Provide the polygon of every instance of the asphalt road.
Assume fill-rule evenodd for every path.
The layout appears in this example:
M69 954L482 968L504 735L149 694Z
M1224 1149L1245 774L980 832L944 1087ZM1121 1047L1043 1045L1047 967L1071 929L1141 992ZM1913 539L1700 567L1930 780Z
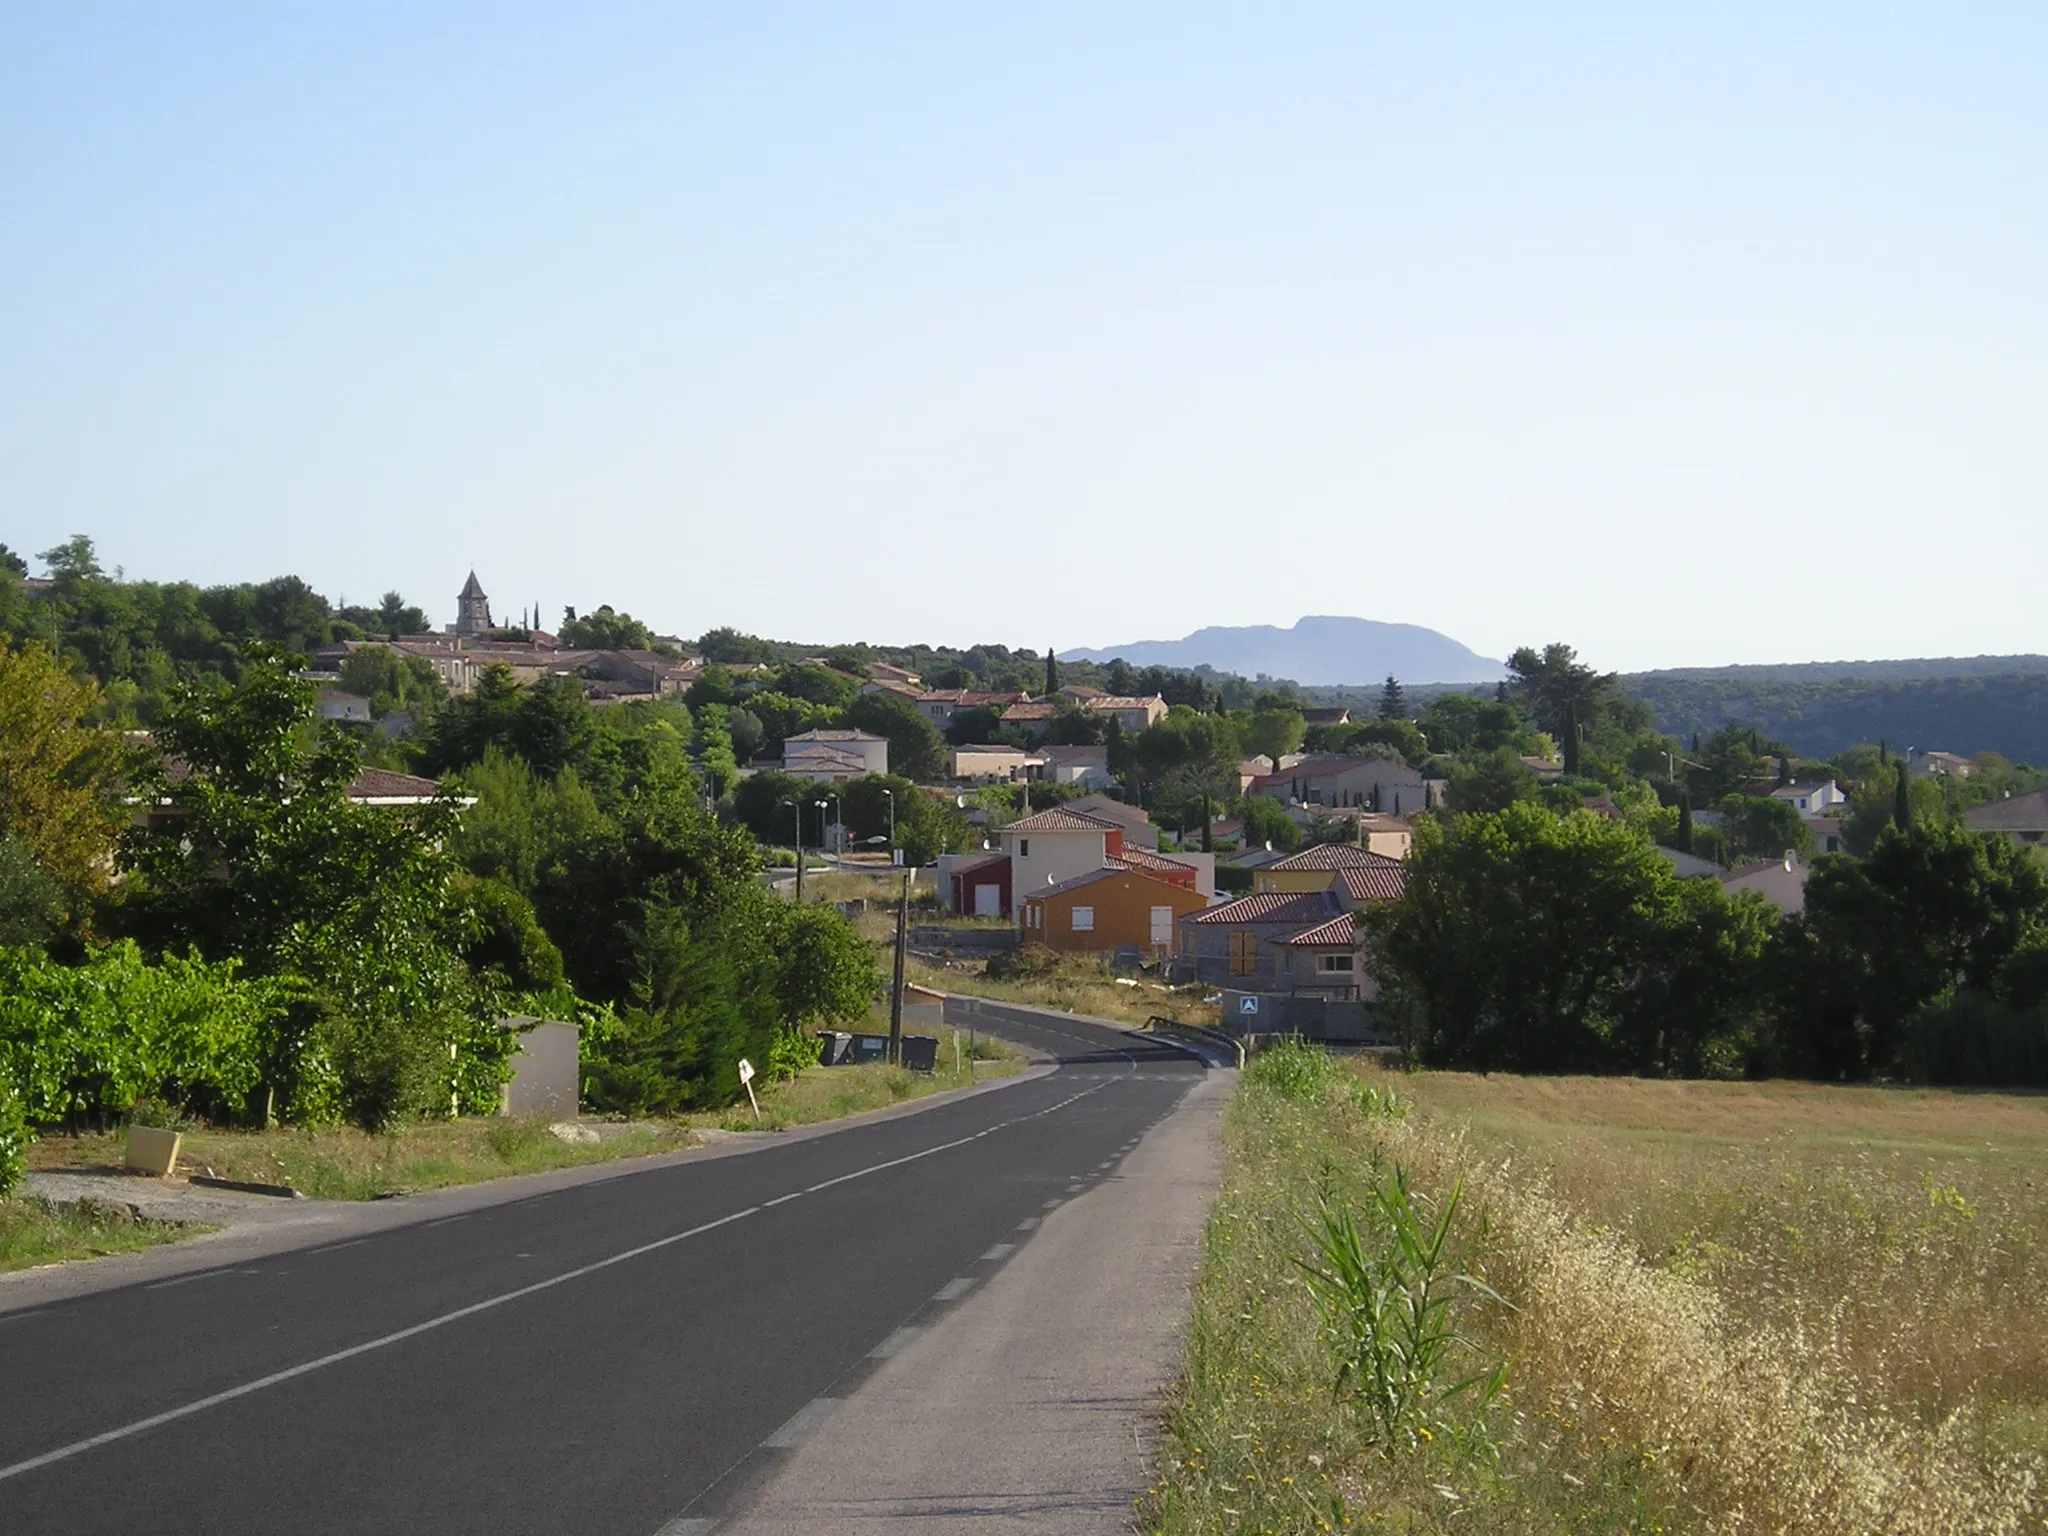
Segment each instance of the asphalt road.
M899 1341L974 1290L1023 1243L1043 1215L1102 1180L1199 1080L1205 1068L1178 1050L1076 1021L1006 1011L998 1032L1059 1059L1059 1069L1036 1080L743 1156L669 1166L348 1240L0 1315L0 1532L598 1532L640 1536L707 1531L772 1478L832 1404L849 1396Z

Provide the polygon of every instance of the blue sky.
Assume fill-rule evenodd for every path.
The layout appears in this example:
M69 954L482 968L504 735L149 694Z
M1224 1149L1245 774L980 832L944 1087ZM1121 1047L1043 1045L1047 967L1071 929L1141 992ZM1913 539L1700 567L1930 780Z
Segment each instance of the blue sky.
M354 601L396 586L443 621L472 565L503 612L609 602L685 635L722 622L787 638L1090 645L1329 612L1428 624L1488 654L1562 637L1604 667L2048 650L2040 601L2048 544L2048 10L2018 6L1490 7L1106 5L104 5L13 0L0 21L0 540L30 553L84 530L129 574L216 582L293 572Z

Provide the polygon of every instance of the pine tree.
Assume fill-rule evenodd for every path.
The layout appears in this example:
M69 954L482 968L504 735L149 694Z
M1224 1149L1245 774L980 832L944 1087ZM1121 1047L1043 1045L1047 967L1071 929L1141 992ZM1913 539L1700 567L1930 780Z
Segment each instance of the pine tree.
M1893 823L1901 832L1911 829L1911 811L1907 765L1902 761L1898 765L1894 796Z
M1054 650L1049 647L1046 653L1045 684L1045 695L1049 698L1056 694L1060 686L1058 666Z
M1406 717L1406 711L1403 691L1396 677L1390 673L1385 680L1378 708L1378 718L1389 721Z

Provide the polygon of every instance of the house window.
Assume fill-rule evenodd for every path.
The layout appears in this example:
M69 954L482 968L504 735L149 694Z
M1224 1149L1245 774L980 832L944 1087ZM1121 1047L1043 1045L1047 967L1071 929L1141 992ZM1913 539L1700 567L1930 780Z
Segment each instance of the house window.
M1231 975L1255 975L1257 968L1257 934L1239 931L1229 934L1230 964Z
M1018 846L1018 851L1019 857L1026 858L1030 857L1030 840L1027 838L1020 838Z
M1354 956L1350 954L1331 954L1320 957L1319 968L1322 972L1341 973L1351 973L1354 969Z
M1094 911L1092 906L1077 906L1071 908L1071 927L1073 932L1092 932L1094 928Z

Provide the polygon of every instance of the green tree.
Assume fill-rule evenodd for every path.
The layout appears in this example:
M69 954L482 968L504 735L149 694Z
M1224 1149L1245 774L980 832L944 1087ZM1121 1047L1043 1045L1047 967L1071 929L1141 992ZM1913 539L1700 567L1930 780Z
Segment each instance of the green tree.
M1300 750L1306 731L1304 718L1298 710L1283 708L1259 709L1245 721L1241 730L1244 748L1249 754L1267 756L1277 765L1281 757Z
M1791 802L1769 796L1737 794L1724 800L1720 807L1723 817L1722 827L1729 856L1738 862L1749 859L1779 857L1788 852L1802 858L1810 856L1815 846L1812 832Z
M1387 677L1382 689L1377 711L1378 717L1383 720L1395 720L1406 718L1406 706L1402 688L1395 676L1390 673Z
M1446 808L1461 813L1488 813L1501 811L1514 804L1535 798L1537 787L1535 777L1512 748L1502 747L1479 757L1458 763L1452 773L1446 792Z
M112 856L123 817L119 789L133 757L115 734L86 724L101 702L98 688L72 678L47 648L34 642L14 649L0 634L0 833L18 840L44 871L71 891L82 894L104 890L112 868Z
M889 743L889 765L893 773L914 781L933 781L944 776L947 760L944 741L935 726L908 700L890 692L878 692L857 698L845 714L847 725L885 737Z
M349 740L335 729L314 733L313 692L279 651L257 645L237 686L190 691L165 713L157 737L186 773L145 775L142 791L164 810L154 828L134 835L123 853L129 880L120 912L133 931L166 949L196 948L213 959L241 959L256 976L286 978L305 1001L265 1047L264 1080L290 1114L317 1117L328 1105L371 1127L403 1114L445 1108L459 1077L481 1098L502 1076L508 1047L470 1007L476 999L458 952L469 916L453 890L457 867L445 849L456 820L451 800L408 813L355 804L346 795L358 762Z
M1539 653L1531 647L1520 647L1509 657L1508 668L1513 677L1509 691L1528 708L1540 727L1564 744L1576 725L1594 726L1616 682L1612 674L1600 675L1578 661L1574 648L1561 643L1549 644Z
M565 646L575 649L618 650L647 650L653 646L652 635L647 626L626 613L616 611L609 605L602 605L594 612L565 621L560 638Z
M1267 796L1252 794L1244 797L1241 815L1244 848L1251 849L1269 845L1275 850L1291 851L1301 846L1301 831L1279 803Z
M1791 928L1792 952L1782 974L1784 1028L1794 1065L1829 1076L1858 1076L1896 1071L1908 1021L1922 1008L1952 994L1969 992L1992 998L2001 991L2006 965L2048 940L2048 869L2030 852L2005 841L1939 823L1884 832L1866 860L1822 860L1807 882L1805 912Z
M1054 650L1048 646L1045 657L1044 696L1049 698L1057 694L1061 685L1058 664Z
M383 593L377 612L378 632L392 638L426 633L429 627L423 609L407 603L396 590Z
M1425 819L1417 830L1402 898L1366 913L1369 948L1389 1013L1402 1019L1418 1059L1433 1064L1548 1071L1683 1063L1712 1055L1716 1036L1740 1007L1726 992L1733 983L1701 955L1759 951L1751 927L1712 908L1721 892L1682 893L1670 865L1646 838L1624 826L1581 812L1560 818L1525 803L1498 812ZM1688 1002L1700 1011L1681 1025L1664 1007L1684 984L1708 983L1716 995Z

